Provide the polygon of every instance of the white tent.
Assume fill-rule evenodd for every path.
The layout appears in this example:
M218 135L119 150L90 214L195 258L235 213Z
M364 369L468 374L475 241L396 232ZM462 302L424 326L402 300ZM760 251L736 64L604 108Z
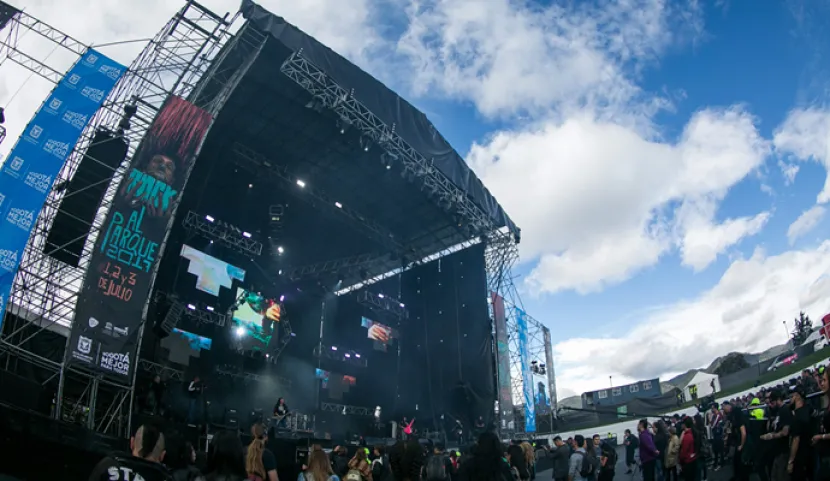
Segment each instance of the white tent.
M696 386L697 390L696 395L698 399L720 391L719 377L717 375L711 374L702 371L698 371L689 381L683 389L684 396L687 401L693 399L691 387Z

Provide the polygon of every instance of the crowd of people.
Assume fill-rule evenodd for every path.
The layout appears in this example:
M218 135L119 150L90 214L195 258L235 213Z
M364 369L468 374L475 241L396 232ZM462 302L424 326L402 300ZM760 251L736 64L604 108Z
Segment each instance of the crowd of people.
M476 444L463 453L456 451L447 452L442 445L425 445L414 439L399 442L392 446L358 447L351 457L344 446L336 446L329 455L319 444L312 447L297 481L531 481L536 479L536 462L534 448L527 442L504 445L495 433L487 431L480 435ZM276 456L267 448L268 432L264 424L254 424L251 429L251 443L244 447L238 431L221 431L214 435L208 455L201 455L188 443L174 433L167 438L156 426L142 425L131 440L131 453L107 456L99 462L88 478L93 481L278 481Z

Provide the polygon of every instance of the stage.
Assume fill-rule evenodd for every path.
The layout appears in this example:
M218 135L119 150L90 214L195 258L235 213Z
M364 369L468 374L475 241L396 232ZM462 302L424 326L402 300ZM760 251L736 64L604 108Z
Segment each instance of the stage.
M279 17L246 0L237 18L222 17L191 1L186 3L129 67L113 65L94 71L112 81L111 92L98 94L100 104L42 198L42 208L11 274L0 278L5 298L0 351L5 384L22 388L0 394L0 400L94 432L125 439L147 414L203 432L228 426L245 432L253 422L270 422L277 399L284 397L290 411L288 435L296 439L348 440L356 435L392 439L405 418L419 435L447 444L459 422L468 432L478 421L508 434L523 432L533 407L520 405L529 396L547 410L556 396L549 331L522 310L510 270L517 261L521 230L421 111L367 73ZM9 29L52 29L10 6ZM80 66L95 66L106 56L73 40ZM530 361L548 369L530 371Z

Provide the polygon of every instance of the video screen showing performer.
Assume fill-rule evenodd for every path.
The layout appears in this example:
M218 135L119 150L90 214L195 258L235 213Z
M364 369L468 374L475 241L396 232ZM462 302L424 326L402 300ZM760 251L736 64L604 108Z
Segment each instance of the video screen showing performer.
M280 321L283 311L281 304L276 300L264 297L260 292L250 291L241 288L237 290L237 300L232 310L232 316L234 333L242 344L244 349L261 350L266 350L277 330L277 325Z
M361 326L367 329L367 337L374 341L374 349L379 351L386 352L389 344L393 341L399 338L399 334L397 330L391 327L374 321L365 317L362 317L361 322Z

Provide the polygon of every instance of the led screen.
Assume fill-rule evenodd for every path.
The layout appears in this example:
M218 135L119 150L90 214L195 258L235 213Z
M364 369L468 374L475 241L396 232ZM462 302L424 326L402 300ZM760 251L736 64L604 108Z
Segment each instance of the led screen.
M219 296L220 287L231 289L233 278L243 282L245 275L245 270L227 263L193 248L187 245L182 245L181 257L190 260L188 272L197 276L196 288L214 296Z
M212 339L205 337L186 331L176 328L174 328L172 332L186 340L191 349L195 351L206 350L210 350L212 345Z
M367 328L367 337L374 341L374 349L385 352L387 351L387 347L393 340L398 339L399 335L397 330L391 327L371 320L365 317L362 317L361 322L362 327Z
M234 335L238 338L244 349L265 350L268 346L280 320L282 310L279 302L265 297L260 293L247 291L238 287L236 295L237 301L234 306L232 319L233 321Z

